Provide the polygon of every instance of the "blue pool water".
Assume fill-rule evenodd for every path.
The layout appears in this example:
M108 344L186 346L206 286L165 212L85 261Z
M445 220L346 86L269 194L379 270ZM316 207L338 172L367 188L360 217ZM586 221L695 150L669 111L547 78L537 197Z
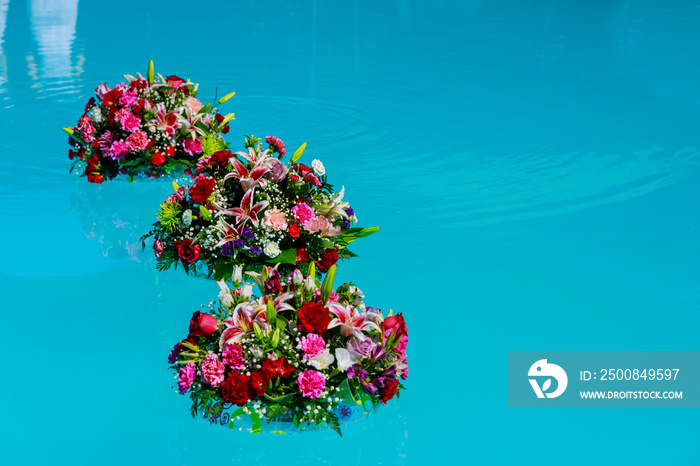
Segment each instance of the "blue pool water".
M132 4L92 0L0 0L0 225L3 340L0 443L3 464L305 464L360 465L493 464L698 464L698 412L685 409L516 410L507 408L507 350L697 350L700 319L700 204L700 54L700 2L644 0L298 1L193 2L148 0ZM355 281L364 291L368 305L404 312L410 327L408 391L397 401L362 423L347 427L343 440L328 431L270 438L214 427L189 417L187 398L174 394L165 356L182 336L190 313L217 295L215 285L174 272L156 273L152 257L139 251L134 239L147 230L169 183L106 183L97 187L68 174L66 135L59 128L73 124L98 82L115 83L123 73L144 72L149 58L163 74L184 75L199 83L202 98L236 90L224 110L237 112L228 140L239 146L239 134L277 135L291 148L308 141L306 157L322 159L334 184L343 185L362 226L380 225L383 231L356 244L360 258L340 266L340 279Z

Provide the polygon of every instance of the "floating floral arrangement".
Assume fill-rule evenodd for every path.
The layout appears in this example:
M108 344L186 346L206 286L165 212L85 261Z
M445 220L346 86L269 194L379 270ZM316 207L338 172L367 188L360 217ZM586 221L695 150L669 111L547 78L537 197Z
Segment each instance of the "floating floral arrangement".
M229 122L235 117L232 113L225 116L218 113L216 106L229 100L236 93L231 93L218 100L215 105L205 104L196 99L198 84L174 75L166 77L155 75L152 60L145 78L137 73L136 77L125 75L126 80L112 88L103 83L98 86L75 127L63 129L69 133L69 158L74 161L71 170L81 172L91 183L101 183L121 175L133 179L138 176L159 177L165 174L178 173L195 168L197 161L204 155L213 153L226 147L221 135L229 132Z
M297 162L305 150L306 142L296 150L287 165L281 162L286 152L285 144L277 137L266 136L267 149L262 148L262 138L245 137L245 150L233 153L224 149L201 158L196 165L191 186L179 186L173 181L174 192L161 206L154 228L142 238L144 248L146 238L153 237L153 246L159 271L180 265L187 271L221 280L230 278L234 266L241 265L247 270L259 270L262 265L279 263L279 271L284 274L298 267L308 273L309 264L315 263L317 272L324 273L340 259L356 256L346 248L352 241L376 232L379 228L352 228L357 218L349 203L344 200L344 188L335 194L325 175L325 168L319 160L314 160L310 167Z
M261 421L287 420L297 429L324 424L341 434L341 426L350 409L369 401L371 409L388 402L404 388L400 382L408 376L406 349L409 335L402 314L383 316L382 311L364 306L362 292L352 283L344 284L333 291L335 266L331 267L322 283L316 279L312 263L308 275L295 268L289 275L281 275L276 268L264 267L261 274L251 273L261 291L261 297L253 297L253 284L241 283L243 269L237 268L233 275L234 291L221 281L218 307L209 304L209 313L195 312L191 318L188 337L176 344L168 358L177 380L177 391L191 396L191 416L201 415L214 423L233 425L236 414L249 415L253 420L253 432L259 432ZM240 407L232 416L221 417L234 406Z

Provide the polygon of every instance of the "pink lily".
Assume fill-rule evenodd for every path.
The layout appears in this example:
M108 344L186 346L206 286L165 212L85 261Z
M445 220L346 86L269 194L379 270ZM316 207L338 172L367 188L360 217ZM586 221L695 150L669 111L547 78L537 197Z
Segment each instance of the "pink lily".
M342 336L349 336L353 335L363 341L365 337L363 331L374 329L378 331L379 327L375 323L368 319L374 313L364 312L358 312L357 308L351 306L347 307L337 303L328 303L326 307L335 317L328 325L328 329L334 328L339 326Z
M155 107L156 113L154 120L156 126L171 137L174 135L176 129L178 129L183 125L178 120L179 114L176 110L176 112L167 113L164 104L159 104Z
M250 171L236 158L231 158L230 160L233 165L235 171L228 174L224 177L224 180L231 178L239 178L242 188L247 192L259 184L262 177L270 171L269 167L262 166L255 164Z
M233 226L228 223L222 218L220 218L219 223L215 228L224 234L224 237L217 243L215 247L220 247L227 243L235 240L240 237L244 227L244 224Z
M260 328L265 332L269 326L267 321L266 310L266 306L262 306L252 307L250 302L246 302L238 304L231 316L226 318L223 322L225 328L220 338L220 348L223 349L225 345L239 341L247 335L254 333L253 323L257 323Z
M268 205L269 201L265 200L253 205L254 191L252 188L244 195L241 201L240 207L233 208L221 211L218 215L234 215L237 219L237 223L243 223L249 220L256 226L257 226L259 222L257 214Z

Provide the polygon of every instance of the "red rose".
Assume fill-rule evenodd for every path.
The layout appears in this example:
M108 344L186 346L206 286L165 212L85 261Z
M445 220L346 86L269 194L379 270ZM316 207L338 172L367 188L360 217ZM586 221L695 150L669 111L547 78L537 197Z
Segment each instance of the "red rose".
M209 161L209 166L225 166L229 161L229 159L233 157L233 154L228 150L223 150L215 152L210 158Z
M218 326L218 320L213 316L196 310L191 318L189 328L189 335L198 337L210 335L214 333Z
M228 403L232 403L238 406L245 406L254 395L254 391L249 377L237 372L233 371L227 374L224 381L220 384L221 393L223 400Z
M199 175L196 179L193 185L189 188L189 193L194 203L199 204L205 203L213 191L216 184L216 180L214 178L208 177L205 175Z
M162 165L165 161L165 156L160 152L156 151L151 158L151 163L157 166L158 166Z
M407 327L402 314L401 313L394 315L390 316L384 319L382 326L383 333L387 330L391 330L399 337L404 335L408 336Z
M300 181L298 175L294 174L290 174L290 180L294 182Z
M271 381L277 378L287 378L296 371L296 367L286 362L285 357L280 357L275 360L268 358L263 363L260 372Z
M175 241L175 245L177 249L178 255L182 262L187 265L192 263L196 261L199 257L201 250L200 244L192 244L192 240L188 239L185 239L181 241Z
M326 249L322 254L321 258L316 262L316 264L320 271L324 273L328 271L328 269L338 261L338 257L336 249Z
M180 87L180 86L186 82L184 79L180 78L175 75L171 75L166 77L166 84L171 87L176 88Z
M263 397L265 390L269 387L270 380L264 372L260 371L255 372L251 373L251 384L257 395Z
M230 129L229 125L227 125L221 130L223 134L228 134Z
M222 123L224 119L224 116L220 114L217 113L214 118L217 123Z
M294 238L298 238L300 234L300 230L298 226L299 225L293 224L289 226L288 231L291 237L292 236Z
M307 302L302 305L298 312L299 320L299 328L308 333L316 333L324 338L331 319L328 312L323 305L313 302Z
M307 250L303 248L298 248L296 251L296 261L297 265L302 262L306 262L310 261L308 259Z
M384 386L379 393L381 402L384 404L395 396L397 392L397 388L399 383L397 379L391 379L386 381Z

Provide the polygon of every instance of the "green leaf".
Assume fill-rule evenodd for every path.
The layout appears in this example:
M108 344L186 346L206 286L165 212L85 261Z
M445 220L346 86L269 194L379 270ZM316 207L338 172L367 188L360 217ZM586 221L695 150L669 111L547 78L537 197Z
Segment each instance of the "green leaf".
M219 259L214 265L214 279L217 281L224 280L228 280L232 275L232 269L227 259Z
M306 147L307 142L304 142L300 147L295 150L292 156L291 161L293 163L299 160L304 152Z
M209 108L211 107L211 103L206 103L208 104L203 105L201 109L197 112L200 113L206 113Z
M321 298L323 303L326 303L330 296L333 290L333 283L335 276L337 267L334 263L329 269L324 279L323 283L321 287Z
M375 233L380 230L380 227L369 227L363 229L358 233L358 237L365 237Z
M264 397L267 399L275 403L282 405L288 404L293 398L294 397L294 393L283 395L276 397L269 395L265 392Z
M149 63L148 67L147 74L148 83L151 84L154 82L154 64L153 60L150 60Z
M352 252L348 249L346 248L342 248L337 251L338 258L341 259L348 259L354 257L358 257L358 255Z
M285 249L278 255L276 257L267 259L266 262L271 263L278 263L296 265L296 256L297 252L295 247L290 249Z

